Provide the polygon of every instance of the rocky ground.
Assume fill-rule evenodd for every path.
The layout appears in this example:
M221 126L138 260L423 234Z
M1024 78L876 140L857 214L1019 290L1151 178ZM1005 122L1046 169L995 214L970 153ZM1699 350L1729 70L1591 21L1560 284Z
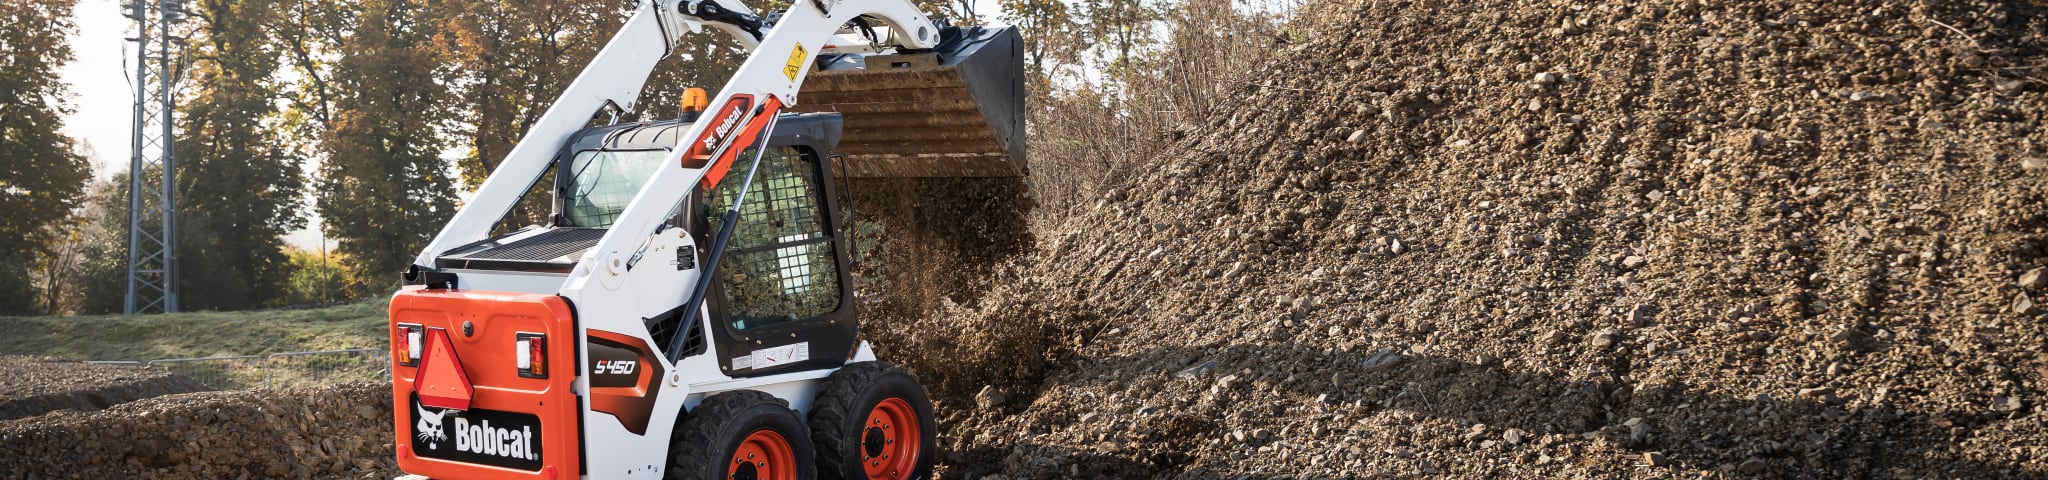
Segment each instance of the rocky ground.
M282 478L391 478L397 472L392 447L390 387L380 383L281 391L228 391L179 394L136 401L93 412L65 411L0 423L0 477L33 479L88 478L221 479Z
M164 369L132 365L89 364L56 358L19 356L0 356L0 421L35 416L58 410L90 411L140 399L172 394L207 390L204 386Z
M916 367L940 398L951 477L1649 477L1999 478L2048 476L2048 353L2048 272L2048 5L2005 2L1497 2L1342 0L1311 6L1234 106L1181 129L1183 149L1089 206L1042 215L1060 219L1034 231L1034 248L986 271L991 289L941 312L884 326L884 355Z

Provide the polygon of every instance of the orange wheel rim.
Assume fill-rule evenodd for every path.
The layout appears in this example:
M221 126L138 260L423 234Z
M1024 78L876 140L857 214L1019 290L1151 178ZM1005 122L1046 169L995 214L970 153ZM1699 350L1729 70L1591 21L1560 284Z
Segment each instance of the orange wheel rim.
M870 480L906 480L912 475L921 452L921 425L915 409L907 402L899 398L891 397L880 402L869 412L863 425L860 439L861 461L864 471Z
M795 455L792 448L786 439L776 432L764 429L755 432L744 439L729 463L728 480L793 480L797 479Z

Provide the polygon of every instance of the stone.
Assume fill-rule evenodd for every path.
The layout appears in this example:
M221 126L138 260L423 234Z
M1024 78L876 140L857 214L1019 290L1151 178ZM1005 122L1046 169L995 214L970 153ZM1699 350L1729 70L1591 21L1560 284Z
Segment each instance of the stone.
M1822 398L1833 394L1833 389L1830 387L1815 387L1813 388L1805 388L1798 391L1799 396L1811 398Z
M1544 108L1543 102L1539 99L1531 99L1528 103L1527 109L1530 111L1540 111Z
M1362 143L1366 138L1366 131L1362 129L1358 129L1351 133L1347 138L1347 142L1352 143Z
M1623 259L1622 264L1625 268L1632 269L1637 268L1647 263L1646 259L1640 256L1635 256L1631 255Z
M1643 455L1643 462L1649 466L1658 467L1668 466L1672 463L1660 452L1645 452Z
M2012 309L2016 314L2025 315L2030 313L2033 309L2035 305L2031 299L2025 292L2017 294L2012 304Z
M1503 435L1503 440L1510 445L1515 445L1520 444L1523 440L1522 433L1517 429L1507 429Z
M985 410L994 409L1002 405L1006 399L1006 396L991 385L986 385L975 397L975 401L978 406Z
M1562 76L1556 73L1550 72L1543 72L1536 75L1534 80L1537 84L1544 85L1550 85L1558 83L1562 78Z
M2048 286L2048 267L2039 267L2028 271L2018 277L2017 283L2021 288L2036 289Z
M1744 460L1736 467L1737 471L1747 474L1756 474L1765 472L1768 468L1768 464L1760 459L1752 457Z
M1589 344L1593 347L1603 349L1610 347L1617 343L1620 336L1620 332L1612 328L1608 328L1594 333L1589 340Z
M2021 165L2023 170L2032 171L2037 171L2048 170L2048 159L2040 158L2029 158L2022 160Z
M1362 367L1364 371L1376 371L1394 367L1406 362L1407 358L1392 350L1382 350L1367 357L1363 363Z

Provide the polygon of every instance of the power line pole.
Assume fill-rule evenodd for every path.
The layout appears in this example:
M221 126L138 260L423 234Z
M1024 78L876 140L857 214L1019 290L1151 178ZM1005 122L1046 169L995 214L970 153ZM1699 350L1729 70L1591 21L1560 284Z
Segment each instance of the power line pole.
M175 217L175 167L173 125L175 86L182 67L179 57L182 40L171 28L187 19L183 0L122 0L123 15L134 21L135 36L127 39L136 44L133 84L134 91L131 168L129 172L129 223L127 289L124 304L125 314L177 312L178 305ZM154 203L145 201L146 196L156 196Z

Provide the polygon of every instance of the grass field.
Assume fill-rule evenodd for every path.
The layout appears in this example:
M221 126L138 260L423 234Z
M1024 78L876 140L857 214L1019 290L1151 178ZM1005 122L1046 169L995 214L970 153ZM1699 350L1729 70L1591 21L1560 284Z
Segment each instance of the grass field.
M0 317L0 355L47 355L79 360L143 360L253 354L386 346L385 326L386 300L314 309L176 313L167 315L46 317Z

